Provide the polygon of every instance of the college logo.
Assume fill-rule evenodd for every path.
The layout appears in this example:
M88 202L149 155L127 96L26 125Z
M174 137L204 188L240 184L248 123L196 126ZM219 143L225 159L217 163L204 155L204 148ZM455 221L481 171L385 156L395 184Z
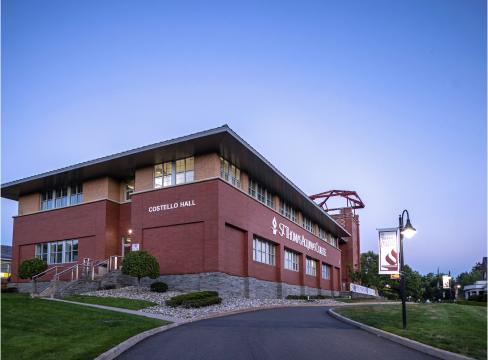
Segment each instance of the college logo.
M277 226L277 222L275 217L272 221L272 225L274 226L271 227L273 231L273 235L276 235L278 230Z

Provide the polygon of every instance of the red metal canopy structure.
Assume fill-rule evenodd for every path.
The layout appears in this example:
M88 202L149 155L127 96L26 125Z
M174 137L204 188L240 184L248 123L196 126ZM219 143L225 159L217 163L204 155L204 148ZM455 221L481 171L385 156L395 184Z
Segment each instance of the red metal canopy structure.
M347 202L347 208L352 208L353 210L358 209L366 207L365 206L361 199L355 191L337 190L332 190L310 196L310 200L325 199L321 202L317 204L325 210L325 211L329 211L340 210L341 208L328 209L326 202L329 198L339 196L345 198Z

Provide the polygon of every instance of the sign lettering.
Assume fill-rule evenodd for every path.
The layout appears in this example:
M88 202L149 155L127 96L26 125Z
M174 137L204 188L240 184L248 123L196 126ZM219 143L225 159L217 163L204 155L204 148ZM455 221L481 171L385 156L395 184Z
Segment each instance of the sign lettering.
M193 199L189 201L185 201L179 202L181 203L176 202L172 204L167 204L150 207L149 208L149 212L154 212L175 209L179 207L181 208L190 206L194 206L196 205Z

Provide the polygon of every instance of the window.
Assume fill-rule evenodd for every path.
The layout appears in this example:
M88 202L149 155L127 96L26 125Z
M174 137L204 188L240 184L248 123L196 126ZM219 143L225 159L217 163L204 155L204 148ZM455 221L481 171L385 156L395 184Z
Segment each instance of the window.
M83 191L82 187L82 183L78 183L80 184L75 184L71 185L71 205L79 203L83 202L82 201L82 195Z
M299 271L299 255L296 253L289 250L285 249L284 254L285 261L284 265L285 269L296 271Z
M296 223L298 223L298 212L293 208L284 202L280 200L280 213L289 219Z
M229 162L221 157L220 160L220 177L226 181L231 182L233 186L238 187L236 188L241 188L241 173L240 169L233 165L229 164Z
M82 202L82 184L81 183L68 186L62 187L41 192L41 199L40 210L45 210L62 207L75 204Z
M312 259L307 257L306 262L306 274L314 276L316 276L316 261Z
M130 194L134 192L134 178L129 178L131 179L126 179L125 183L124 192L124 201L131 201Z
M307 230L314 234L315 234L315 224L309 219L305 217L303 217L302 224L303 227Z
M249 195L250 195L269 207L274 209L274 199L272 193L268 190L253 180L249 178Z
M337 247L337 239L331 236L330 241L331 245L332 245L336 247Z
M269 242L255 238L253 240L253 260L256 261L271 265L275 265L275 245Z
M179 184L194 181L194 157L187 158L154 165L154 188L159 188L169 186L175 184Z
M10 270L11 264L9 263L1 263L1 268L0 270L1 274L0 274L2 278L7 278L9 277L11 273Z
M45 261L49 264L63 263L76 262L78 261L78 239L70 239L72 240L59 241L55 242L47 243L36 244L36 257Z
M319 238L323 239L324 241L328 242L328 239L327 232L323 229L319 227Z
M324 264L322 264L322 278L326 279L330 279L330 265Z
M187 182L192 182L194 179L194 159L195 158L191 157L189 158L178 160L176 162L176 184L179 184Z

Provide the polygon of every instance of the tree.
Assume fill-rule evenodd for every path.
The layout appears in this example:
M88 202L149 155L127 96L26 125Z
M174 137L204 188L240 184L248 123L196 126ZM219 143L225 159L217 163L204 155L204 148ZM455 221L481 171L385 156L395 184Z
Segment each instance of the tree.
M46 270L48 266L45 260L37 258L33 258L22 261L18 268L18 275L21 279L25 279L30 278L32 281L32 277ZM35 281L33 281L33 292L35 292Z
M160 275L160 267L158 262L156 258L143 249L138 251L133 251L123 258L122 263L122 267L121 271L123 274L138 278L138 286L137 293L140 294L140 279L144 277L148 277L152 279L157 279Z
M471 271L472 273L477 272L481 272L482 270L482 264L479 262L477 262L473 267Z

